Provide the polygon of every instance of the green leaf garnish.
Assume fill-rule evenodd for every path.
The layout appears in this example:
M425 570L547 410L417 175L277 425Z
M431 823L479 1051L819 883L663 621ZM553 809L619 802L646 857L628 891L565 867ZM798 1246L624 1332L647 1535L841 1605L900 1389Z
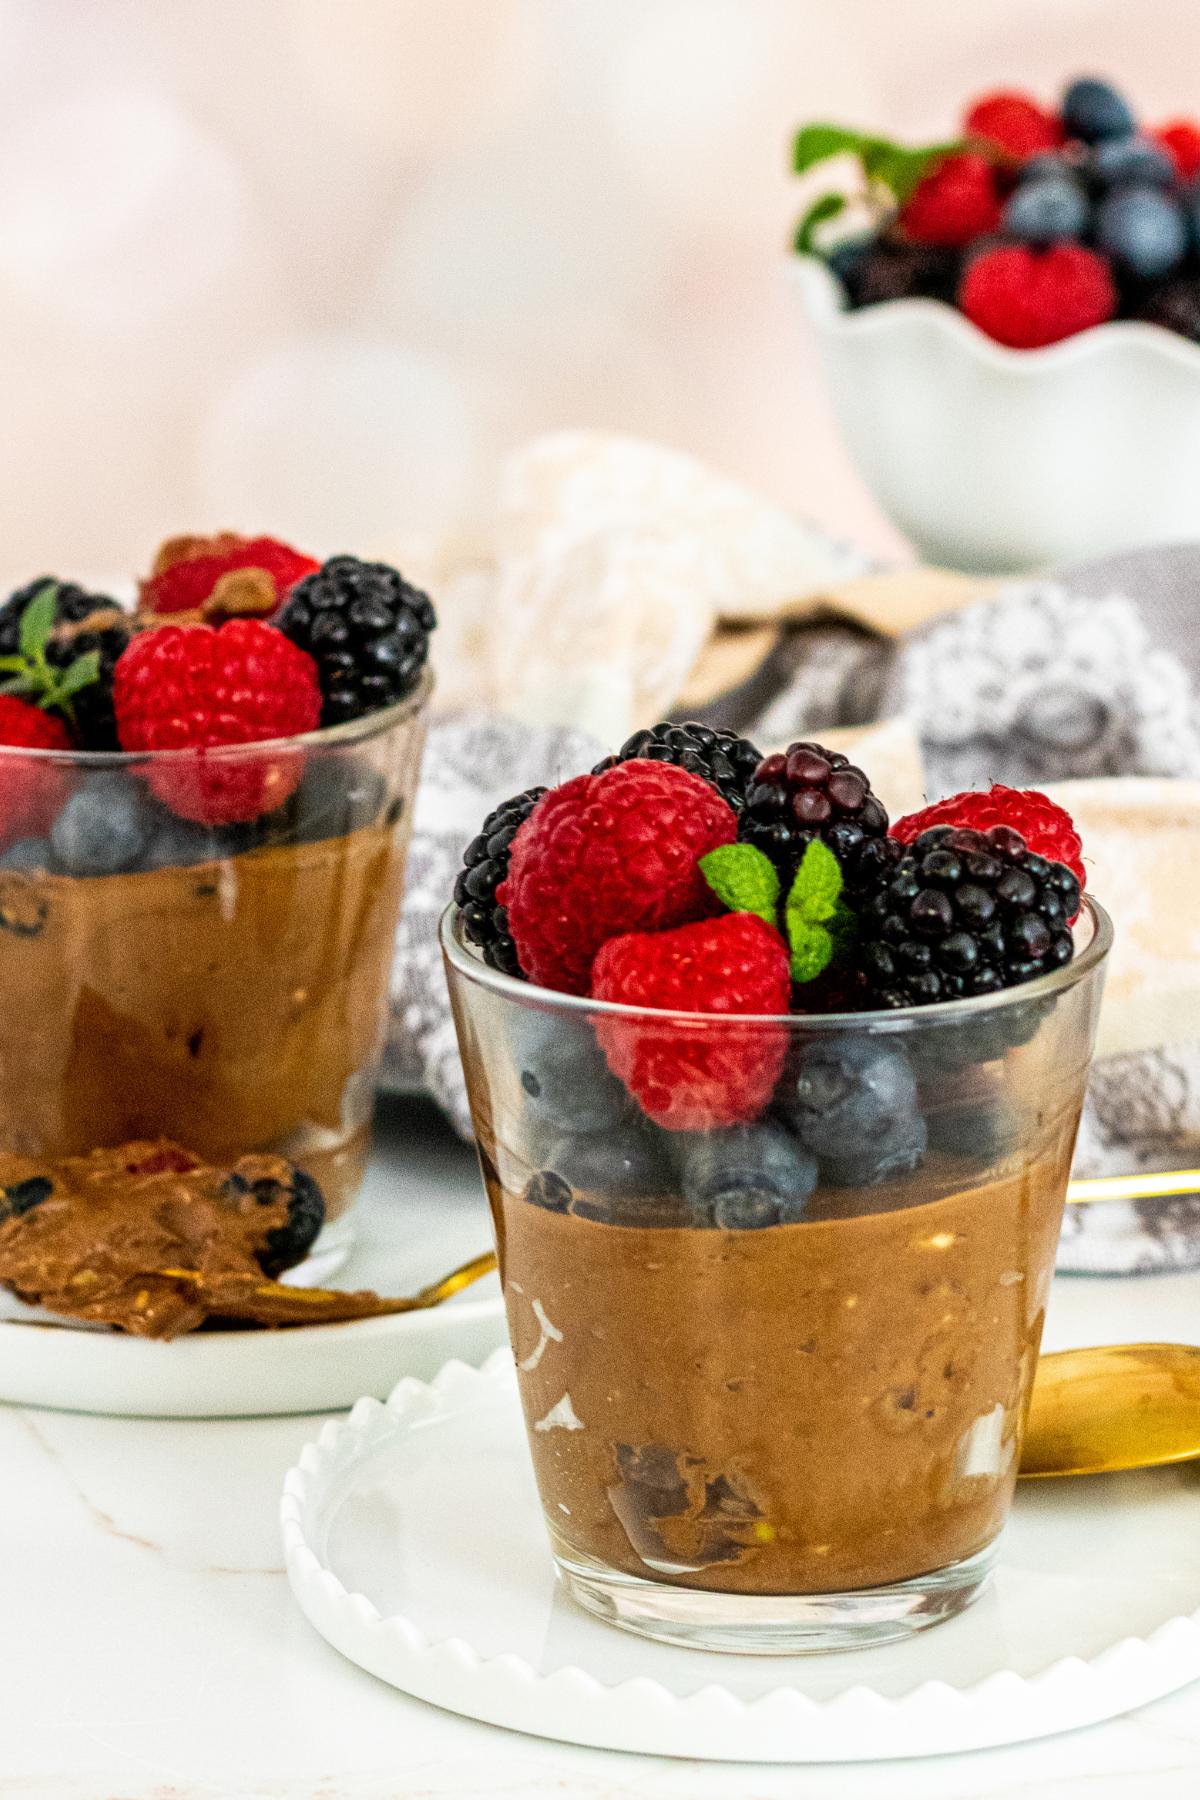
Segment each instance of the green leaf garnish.
M931 167L945 157L968 147L964 139L919 146L904 145L885 138L826 123L817 123L802 127L793 140L793 171L801 174L836 156L850 154L858 160L868 187L897 207L902 207ZM847 196L831 193L820 196L797 226L793 245L800 254L814 252L813 233L819 225L837 216L845 206Z
M39 662L43 660L46 646L56 621L57 583L47 583L26 605L21 616L19 630L19 642L20 654L26 661Z
M836 193L827 193L816 200L798 224L794 238L794 248L798 254L816 254L814 235L816 228L841 213L846 206L846 196Z
M730 911L753 913L777 930L777 908L780 895L780 880L774 865L763 852L748 844L730 844L717 847L699 860L699 867L710 889Z
M794 981L803 984L815 979L829 966L840 943L844 942L853 917L841 901L842 872L835 856L823 842L815 838L807 847L788 895L785 907L785 929L791 952L791 973Z
M54 690L55 697L54 704L60 704L97 680L100 674L100 655L98 651L90 651L76 658L63 673Z
M73 724L75 720L72 697L99 679L101 667L99 652L91 651L76 657L64 670L51 664L46 653L57 619L58 583L49 582L24 606L19 625L19 655L0 657L0 672L11 677L0 685L0 693L25 697L42 709L59 711Z

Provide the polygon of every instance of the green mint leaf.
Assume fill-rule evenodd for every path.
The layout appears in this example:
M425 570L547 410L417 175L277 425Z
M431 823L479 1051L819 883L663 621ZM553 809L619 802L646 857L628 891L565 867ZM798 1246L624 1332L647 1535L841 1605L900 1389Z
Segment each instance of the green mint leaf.
M889 189L898 204L903 205L935 163L963 148L962 142L949 142L919 147L908 147L876 139L864 151L862 159L864 169L869 179L880 182Z
M48 583L29 602L22 613L19 631L19 644L21 656L28 661L38 661L42 659L45 648L56 621L57 583Z
M793 141L793 170L801 174L829 158L846 153L857 155L868 180L885 186L901 205L908 199L920 180L934 162L966 147L963 139L922 146L905 146L887 139L824 123L818 123L801 128Z
M846 205L846 196L835 193L828 193L818 198L805 214L796 228L794 239L794 248L798 254L815 254L814 233L817 227L841 213Z
M807 983L823 973L833 959L835 947L830 931L820 924L811 924L801 921L790 921L789 926L789 939L791 951L791 973L793 981L799 984Z
M837 155L849 152L861 155L862 145L871 141L862 134L846 128L823 123L817 123L803 127L797 134L793 142L793 170L797 173L804 173L810 168Z
M32 692L36 684L31 679L28 674L20 674L11 679L0 684L0 694L9 695L26 695Z
M100 674L100 656L98 651L90 651L76 658L67 668L53 688L54 699L52 703L57 704L97 681Z
M753 913L773 927L777 927L776 911L780 894L780 884L777 871L767 856L755 847L744 844L731 844L718 847L700 859L699 866L710 889L730 911Z
M828 966L845 931L845 920L851 917L841 900L842 872L835 856L821 840L815 838L807 847L788 895L785 908L786 935L790 948L793 980L800 983L811 981Z
M787 898L786 909L789 917L795 916L807 922L825 922L832 917L842 891L842 874L840 866L832 851L819 839L813 839L806 848Z

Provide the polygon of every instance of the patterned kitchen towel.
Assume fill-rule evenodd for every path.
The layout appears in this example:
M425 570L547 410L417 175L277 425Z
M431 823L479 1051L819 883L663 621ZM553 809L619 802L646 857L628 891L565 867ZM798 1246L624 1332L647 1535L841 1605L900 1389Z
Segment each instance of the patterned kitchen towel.
M1130 553L1061 572L1052 579L1016 582L891 640L834 620L801 627L781 654L787 673L753 724L763 740L772 743L881 716L903 715L920 738L928 799L993 782L1070 788L1058 795L1078 818L1094 861L1093 883L1117 918L1118 937L1076 1167L1086 1174L1200 1164L1200 813L1200 545L1180 545ZM1059 1265L1084 1272L1168 1268L1200 1264L1200 1198L1070 1210Z

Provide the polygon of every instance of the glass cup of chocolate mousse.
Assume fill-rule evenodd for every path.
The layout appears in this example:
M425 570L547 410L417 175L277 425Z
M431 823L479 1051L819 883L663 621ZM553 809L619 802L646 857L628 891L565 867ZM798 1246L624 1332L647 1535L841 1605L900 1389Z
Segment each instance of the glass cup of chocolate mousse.
M313 1280L334 1272L350 1244L350 1208L363 1177L385 1024L388 982L431 680L427 670L405 699L347 722L268 742L145 752L22 749L0 744L0 796L5 834L0 861L0 1151L51 1161L144 1140L169 1139L208 1164L225 1169L251 1151L279 1155L311 1174L324 1196L326 1222L306 1271Z
M610 1004L534 986L484 963L456 906L443 919L442 943L498 1256L533 1465L553 1553L566 1590L591 1613L637 1632L681 1644L759 1653L844 1649L896 1639L954 1615L982 1591L1012 1500L1112 930L1102 908L1084 900L1071 961L1023 984L974 998L894 1009L731 1017ZM636 1094L612 1071L692 1066L761 1096L752 1121L699 1130L667 1128L648 1079Z

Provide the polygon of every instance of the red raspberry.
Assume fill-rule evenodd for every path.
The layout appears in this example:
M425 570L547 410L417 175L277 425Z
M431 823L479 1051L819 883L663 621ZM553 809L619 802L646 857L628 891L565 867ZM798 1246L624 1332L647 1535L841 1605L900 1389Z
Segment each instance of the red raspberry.
M786 1051L786 1032L773 1026L733 1020L712 1026L597 1016L594 1027L609 1064L650 1119L668 1130L697 1132L752 1121L767 1106L779 1076ZM596 999L628 1005L716 1015L783 1015L788 1011L790 992L789 958L780 934L754 914L734 913L658 933L632 933L606 941L594 960L592 992Z
M897 820L889 834L903 843L910 843L924 831L943 824L983 831L998 825L1010 826L1020 832L1030 850L1043 857L1067 865L1078 879L1081 889L1086 886L1086 873L1081 854L1081 840L1069 813L1046 795L1036 790L1018 790L996 783L987 791L964 791Z
M631 931L676 926L715 911L716 903L696 865L710 849L736 841L738 819L731 808L702 777L673 765L635 759L594 775L583 775L544 795L513 839L508 874L496 891L523 969L532 982L567 992L587 993L595 953L606 939Z
M900 222L909 238L915 242L951 247L963 246L999 227L1000 205L994 170L987 159L972 152L945 156L922 179L900 212Z
M298 752L207 758L203 752L219 746L252 744L316 730L322 710L316 663L279 631L257 620L234 620L216 629L205 625L165 626L136 635L117 661L114 679L114 706L121 749L132 752L197 750L199 755L150 763L147 778L157 796L180 816L211 825L248 821L281 805L299 783L303 760Z
M1038 153L1055 149L1064 141L1064 131L1060 120L1030 97L1018 91L1000 90L982 96L971 105L964 118L965 129L972 136L988 140L1014 158L1023 161Z
M162 615L202 609L223 582L218 599L224 601L227 615L242 610L261 616L274 611L297 581L319 569L318 562L278 540L264 536L248 538L230 532L210 536L185 536L166 541L157 554L152 574L140 584L139 609ZM251 602L247 597L251 590L245 577L259 571L266 578ZM238 582L225 582L224 578L237 574L244 578Z
M65 768L39 758L12 758L0 756L0 839L5 845L25 837L38 837L46 834L65 795L67 776ZM30 750L70 750L71 740L62 720L23 700L10 696L0 696L0 744Z
M1180 178L1188 182L1200 172L1200 126L1191 120L1173 120L1150 134L1167 150L1174 163Z
M1118 301L1115 286L1107 263L1095 253L1076 244L1062 243L1041 250L1013 244L988 251L972 259L959 286L958 302L963 312L983 331L1002 344L1027 350L1047 345L1113 318Z

